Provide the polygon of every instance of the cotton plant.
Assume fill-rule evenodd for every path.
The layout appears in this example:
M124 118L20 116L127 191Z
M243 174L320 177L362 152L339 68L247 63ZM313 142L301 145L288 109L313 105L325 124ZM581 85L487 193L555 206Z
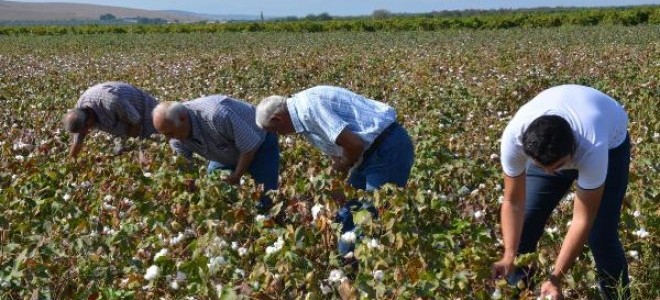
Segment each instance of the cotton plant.
M166 281L169 282L169 287L174 290L178 290L181 286L181 285L185 283L187 279L187 274L183 272L179 271L177 271L175 276L168 275L166 278Z
M650 233L643 227L640 228L632 233L642 239L644 239L650 236Z
M274 245L268 246L267 247L265 251L267 257L275 253L280 251L283 247L284 245L284 241L282 237L280 236L277 241L272 244Z
M501 291L500 288L496 288L492 294L491 295L490 299L494 300L498 300L503 299L503 296Z
M342 270L338 269L334 269L333 271L332 269L327 279L329 282L334 284L342 282L342 281L347 279Z
M256 221L258 223L263 222L269 218L265 215L264 215L259 214L255 216L255 223Z
M379 241L379 240L375 238L372 238L368 240L367 244L368 248L373 249L377 249L381 247L382 246Z
M234 271L234 273L237 277L242 278L244 278L246 274L244 270L240 268L236 268Z
M216 256L210 258L208 264L207 262L207 267L209 271L210 274L213 275L217 273L220 269L228 264L227 260L222 256Z
M166 248L164 248L155 254L153 260L156 261L160 258L162 257L166 257L168 254L169 250Z
M556 226L552 226L554 227L549 227L545 228L545 232L549 234L553 235L559 232L559 228Z
M146 271L144 278L145 279L148 281L154 281L160 274L160 268L156 265L151 265Z
M320 214L324 212L325 211L325 207L323 205L316 203L311 209L311 213L314 221L316 221Z
M340 236L341 240L347 243L354 244L357 238L357 237L354 231L348 231L344 233Z
M219 237L215 236L206 246L204 249L204 252L207 257L211 257L213 256L222 254L222 253L224 249L229 247L229 243L223 239Z
M175 246L177 245L186 239L186 237L184 233L180 232L175 236L169 239L168 241L170 246Z
M323 284L324 283L319 283L319 287L323 295L327 295L333 292L333 290L331 286Z
M384 271L382 270L373 270L372 273L373 277L375 281L379 282L383 281L384 275Z
M245 256L247 254L248 250L247 248L243 247L239 247L237 251L238 255L241 257Z

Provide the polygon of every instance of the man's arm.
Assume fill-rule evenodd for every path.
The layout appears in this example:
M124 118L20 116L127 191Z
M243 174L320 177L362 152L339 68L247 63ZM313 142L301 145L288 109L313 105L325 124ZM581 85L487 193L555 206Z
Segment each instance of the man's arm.
M250 122L254 123L254 120L247 120L230 110L227 110L226 116L218 118L216 122L219 126L218 133L231 133L236 147L240 153L234 172L224 180L231 184L238 184L242 176L247 170L251 164L258 149L265 141L265 132L257 130Z
M238 161L233 173L224 180L231 184L239 184L240 180L243 175L247 170L251 164L258 149L259 148L255 148L255 149L250 151L241 153L239 156Z
M551 279L544 283L541 293L544 295L544 289L555 289L560 290L559 286L564 274L570 269L575 259L581 252L598 212L603 193L604 187L602 187L592 190L585 190L578 187L576 192L576 196L574 201L573 216L571 221L571 225L564 239L561 249L554 266L554 269L551 275Z
M83 143L77 143L73 142L75 143L71 143L69 154L69 156L76 159L79 153L83 147Z
M76 158L83 147L84 143L84 140L88 132L88 129L83 129L83 131L79 133L74 134L72 138L72 141L70 147L69 156L73 158Z
M521 175L514 177L510 177L504 173L504 198L501 209L501 225L505 250L502 258L497 262L493 266L492 274L494 278L503 278L509 274L512 270L517 252L524 221L525 209L525 195L526 175L524 171Z
M333 157L333 168L338 171L345 173L358 162L362 155L365 150L364 143L360 137L345 127L338 136L335 142L338 145L343 149L343 156L339 157Z
M185 166L178 165L178 171L185 172L190 172L193 170L192 151L183 145L180 141L172 138L169 142L170 147L175 153L175 155L183 157L185 161Z
M138 136L141 132L141 119L142 119L140 115L130 102L120 98L118 101L113 102L113 110L117 116L120 121L129 125L128 131L128 135L132 137Z

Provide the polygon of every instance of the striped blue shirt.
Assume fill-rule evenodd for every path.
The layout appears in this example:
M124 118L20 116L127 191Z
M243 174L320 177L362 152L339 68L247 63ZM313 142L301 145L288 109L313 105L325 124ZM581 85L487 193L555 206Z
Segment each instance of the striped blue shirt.
M337 137L345 128L357 135L363 140L365 150L369 147L380 133L396 120L396 111L387 104L370 99L364 97L344 88L328 86L318 86L300 92L287 99L287 105L295 131L302 134L312 144L318 148L325 154L333 156L343 156L343 149L336 144Z
M213 95L181 103L188 108L191 125L191 132L189 137L183 140L171 139L169 144L178 154L190 159L194 152L209 160L217 161L226 166L235 166L241 153L256 150L264 141L266 133L256 125L255 116L255 107L251 104L222 95Z
M141 128L140 137L147 138L156 132L152 122L152 112L154 108L158 103L151 95L129 84L121 82L105 82L91 87L83 93L76 104L76 108L89 108L93 110L97 117L97 122L96 126L99 130L104 131L116 136L123 137L127 137L130 125L140 124ZM81 144L83 137L78 134L74 134L74 141Z

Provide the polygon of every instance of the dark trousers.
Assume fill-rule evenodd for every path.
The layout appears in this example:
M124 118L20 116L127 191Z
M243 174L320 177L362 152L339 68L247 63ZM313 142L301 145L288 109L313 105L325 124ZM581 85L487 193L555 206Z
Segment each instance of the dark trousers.
M630 157L630 141L628 136L623 143L615 148L609 150L607 175L604 187L604 191L598 212L588 238L588 243L595 260L601 289L607 299L630 299L630 294L627 288L629 283L627 264L624 251L618 233L622 203L628 184ZM520 254L534 252L549 217L578 176L577 170L562 170L552 174L548 174L542 169L530 163L526 175L526 203L524 225L518 249ZM509 276L509 284L515 284L520 280L526 280L530 277L529 270L519 268ZM617 292L619 286L624 288L622 295Z
M414 147L409 135L405 129L398 124L393 124L390 132L383 138L382 142L366 154L361 165L356 168L349 176L348 182L352 187L369 191L375 190L387 183L392 183L404 188L409 177L412 166L414 162ZM364 210L369 211L375 220L378 216L378 212L371 202L365 201L359 201L354 199L349 201L337 212L336 221L342 224L341 233L355 230L352 213L353 211ZM348 243L340 240L338 244L338 251L342 256L354 250L354 244Z
M257 184L263 184L264 189L264 194L257 205L257 209L261 212L266 212L272 207L272 201L265 193L270 190L276 190L278 187L279 165L279 149L277 135L268 132L265 139L255 154L254 158L247 170ZM210 161L207 169L208 175L219 169L233 171L236 166L226 166L216 161Z

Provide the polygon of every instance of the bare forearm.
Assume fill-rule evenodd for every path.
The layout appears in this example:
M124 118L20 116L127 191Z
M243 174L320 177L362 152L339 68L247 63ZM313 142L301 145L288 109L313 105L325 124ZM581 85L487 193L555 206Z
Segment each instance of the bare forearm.
M565 237L559 254L556 260L552 274L560 280L566 272L570 269L576 258L581 252L591 227L587 220L575 220L575 217L571 223L569 230Z
M505 250L502 259L493 264L492 275L494 279L500 279L508 275L514 268L514 260L517 254L521 234L524 221L525 205L525 178L524 173L516 177L510 177L504 174L504 199L501 210L501 225Z
M564 239L560 252L556 261L552 275L560 280L564 273L568 271L575 259L580 253L586 240L598 211L603 191L603 186L594 190L583 190L578 188L576 192L576 198L573 204L573 215L570 228Z
M363 152L363 147L356 147L352 148L344 148L344 156L340 159L343 161L341 161L344 166L347 170L354 166L359 160Z
M501 224L505 251L504 256L512 258L516 256L518 251L518 246L522 230L524 219L524 207L521 207L511 201L505 200L502 205L501 214Z
M240 154L236 167L233 172L232 176L239 178L247 171L253 160L257 150L256 149L251 151L242 153Z
M502 204L501 215L501 224L505 249L504 258L512 258L516 256L518 251L518 247L523 227L525 211L525 191L526 177L524 173L516 177L510 177L505 174L504 179L504 200Z
M83 144L81 143L72 143L70 147L70 149L69 153L70 157L75 158L77 157L80 151L83 147Z
M363 140L359 136L347 129L344 129L336 139L336 144L342 148L342 153L341 157L337 160L333 159L333 168L339 171L343 172L347 172L358 162L361 157L363 153L365 148Z

